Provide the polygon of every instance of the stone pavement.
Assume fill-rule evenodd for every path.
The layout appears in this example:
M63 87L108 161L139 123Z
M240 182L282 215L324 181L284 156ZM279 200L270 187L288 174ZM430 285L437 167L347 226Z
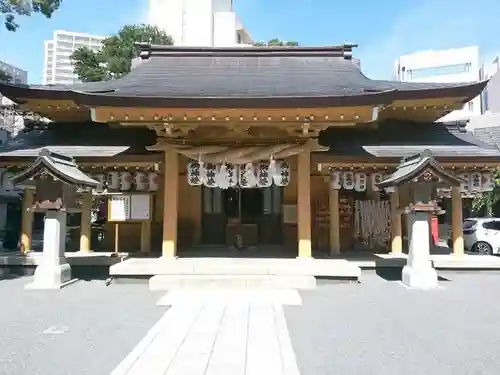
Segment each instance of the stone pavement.
M194 291L185 290L169 292L159 301L158 305L171 305L171 307L143 339L112 373L112 375L227 375L298 375L299 373L283 310L283 304L300 305L301 301L297 291L285 290L280 291L266 290L216 290Z

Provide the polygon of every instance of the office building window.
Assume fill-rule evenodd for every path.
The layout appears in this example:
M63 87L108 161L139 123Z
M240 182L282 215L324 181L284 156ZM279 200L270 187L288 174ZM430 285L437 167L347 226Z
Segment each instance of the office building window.
M471 72L471 63L464 63L462 64L458 64L442 66L417 69L408 70L409 76L410 74L411 79L415 79L436 76L448 75L452 75Z

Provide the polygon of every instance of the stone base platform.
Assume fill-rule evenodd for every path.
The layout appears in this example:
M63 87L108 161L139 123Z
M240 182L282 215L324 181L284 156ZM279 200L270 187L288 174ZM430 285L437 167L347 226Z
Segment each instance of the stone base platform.
M109 271L109 267L114 264L121 262L129 257L127 253L120 253L116 254L111 252L66 252L65 256L72 269L73 275L78 278L97 277L106 277ZM39 265L42 259L42 252L31 252L25 255L15 252L0 253L0 279L16 276L26 276L33 275L36 267Z
M284 290L290 289L309 290L316 288L316 279L312 276L272 275L157 275L149 278L149 290L154 291L185 290L200 289L207 290L223 288L224 289L261 289Z
M310 289L315 287L315 277L358 281L361 275L361 269L356 265L341 259L297 259L255 258L251 259L235 258L186 258L168 259L160 258L152 259L140 258L134 259L130 258L110 267L110 275L116 278L141 278L150 277L150 290L163 290L204 286L209 287L229 286L250 288L261 287L271 287L281 289L289 288Z
M476 255L468 255L458 256L451 254L436 254L430 256L433 266L437 270L490 271L500 271L500 256ZM405 267L407 255L405 254L400 255L384 254L354 254L347 254L342 258L363 269L392 268L401 268Z

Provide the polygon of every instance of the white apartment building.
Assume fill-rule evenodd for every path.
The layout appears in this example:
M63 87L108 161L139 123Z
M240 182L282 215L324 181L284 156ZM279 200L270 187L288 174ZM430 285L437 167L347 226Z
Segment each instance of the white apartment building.
M79 33L60 30L56 30L53 35L53 39L44 42L45 48L43 79L43 84L72 84L78 82L77 76L73 72L73 66L70 57L73 52L77 49L85 46L95 51L101 48L102 41L107 37L93 35L85 33Z
M192 46L208 46L223 47L252 45L253 41L233 11L232 0L149 0L149 23L166 31L173 39L175 45Z
M436 82L449 83L472 82L482 79L481 74L481 67L479 61L479 48L475 46L461 48L444 50L432 50L422 51L402 56L397 59L394 64L394 79L409 82ZM473 116L481 114L481 95L464 104L463 108L452 112L444 117L443 121L463 119Z

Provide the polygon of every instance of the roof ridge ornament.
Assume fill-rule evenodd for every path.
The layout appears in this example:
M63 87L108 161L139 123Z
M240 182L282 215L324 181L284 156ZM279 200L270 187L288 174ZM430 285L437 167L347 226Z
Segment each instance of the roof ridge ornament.
M39 176L50 176L55 180L59 180L68 185L73 185L85 189L97 187L99 183L81 171L75 161L72 157L57 153L52 151L48 148L43 148L40 151L36 160L28 167L19 173L13 176L11 180L14 185L20 185L30 188L36 187L36 181Z
M426 149L420 153L405 157L401 159L401 163L397 167L396 171L382 181L376 184L377 188L381 188L392 191L395 187L408 184L433 184L436 186L459 186L464 182L463 179L444 169L437 161L430 150Z
M240 46L228 47L215 47L193 46L160 45L142 42L134 44L141 50L139 56L143 59L147 59L152 56L164 57L169 56L248 56L272 55L273 56L297 56L308 55L315 56L319 55L324 56L333 56L342 57L347 60L352 60L352 49L359 46L353 43L346 43L335 46L275 46L271 47L263 46L239 47Z

